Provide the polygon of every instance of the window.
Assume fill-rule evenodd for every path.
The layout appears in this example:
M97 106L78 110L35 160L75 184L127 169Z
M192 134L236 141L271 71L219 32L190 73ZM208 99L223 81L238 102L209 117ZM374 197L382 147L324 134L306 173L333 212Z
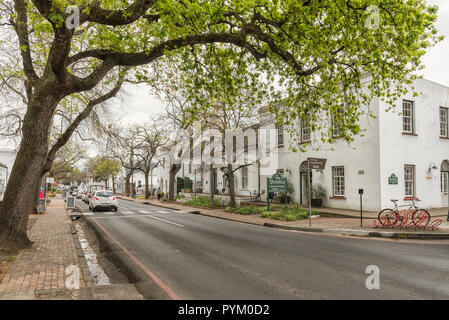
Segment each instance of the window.
M266 130L266 156L269 156L270 154L271 143L270 142L270 130Z
M162 163L162 167L165 168L165 158L164 156Z
M310 141L311 137L311 132L309 124L306 121L302 120L301 121L300 127L301 131L301 142L303 142Z
M337 167L332 167L332 171L333 189L333 195L336 196L344 196L345 194L345 185L344 168L343 166L339 166Z
M414 103L411 101L405 101L404 99L403 104L403 132L406 133L415 133L414 118Z
M447 193L449 188L449 162L448 160L444 160L441 165L440 172L441 193Z
M446 108L440 107L440 136L448 138L449 137L449 133L448 122L449 124L448 117L448 108Z
M344 110L345 109L342 108L338 109L337 113L332 115L332 124L331 122L332 130L332 137L339 137L342 135L341 126L341 125L343 121L344 114Z
M241 172L242 184L242 188L247 188L248 186L248 167L246 166L247 167L243 167Z
M408 197L415 197L415 166L413 165L405 165L404 167L404 171L405 191L405 196Z
M280 147L284 145L284 139L283 126L281 125L276 124L277 134L277 141L278 147Z
M448 184L449 172L441 172L441 192L443 193L447 193L448 191Z

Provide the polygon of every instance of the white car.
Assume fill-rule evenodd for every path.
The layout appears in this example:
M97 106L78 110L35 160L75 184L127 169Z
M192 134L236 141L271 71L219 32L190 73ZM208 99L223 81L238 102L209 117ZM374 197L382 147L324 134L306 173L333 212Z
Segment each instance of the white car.
M78 199L82 199L82 197L85 191L84 189L79 189L75 195L76 198Z
M89 209L93 211L94 213L96 210L103 209L110 209L116 211L118 210L118 201L116 196L112 191L106 190L97 190L99 191L95 191L95 192L89 200Z

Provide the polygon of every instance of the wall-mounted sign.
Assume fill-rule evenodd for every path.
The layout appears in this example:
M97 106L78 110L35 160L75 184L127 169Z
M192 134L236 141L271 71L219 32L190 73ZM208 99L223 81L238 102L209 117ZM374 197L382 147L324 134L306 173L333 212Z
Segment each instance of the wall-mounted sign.
M47 177L46 179L46 183L49 184L54 184L54 178L52 177Z
M365 173L365 171L363 170L358 170L358 175L364 175Z
M327 159L317 158L308 158L308 160L310 164L310 169L314 169L323 170L325 167Z
M397 185L398 183L398 178L395 174L391 174L391 175L388 179L388 183L392 185Z

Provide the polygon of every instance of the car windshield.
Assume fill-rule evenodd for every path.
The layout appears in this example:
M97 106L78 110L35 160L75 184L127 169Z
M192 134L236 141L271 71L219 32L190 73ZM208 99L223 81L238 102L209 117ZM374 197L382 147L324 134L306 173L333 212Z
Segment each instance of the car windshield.
M96 191L96 196L101 197L113 197L114 195L114 193L109 191L98 191L97 193Z

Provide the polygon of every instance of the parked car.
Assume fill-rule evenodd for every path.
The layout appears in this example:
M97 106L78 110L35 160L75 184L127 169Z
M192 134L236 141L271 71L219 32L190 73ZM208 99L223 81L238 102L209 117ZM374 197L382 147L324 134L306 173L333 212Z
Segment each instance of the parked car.
M76 192L75 196L77 199L82 199L82 197L85 191L84 189L78 189L77 194Z
M84 203L88 204L88 190L86 189L83 193L81 198L83 202L86 202Z
M87 187L87 192L85 197L85 201L88 205L91 199L93 195L96 191L105 190L105 186L101 184L95 183L97 184L89 184Z
M112 191L106 190L100 190L95 192L93 195L89 200L89 209L93 211L94 213L96 210L103 209L110 209L116 211L118 210L118 201L116 196Z

